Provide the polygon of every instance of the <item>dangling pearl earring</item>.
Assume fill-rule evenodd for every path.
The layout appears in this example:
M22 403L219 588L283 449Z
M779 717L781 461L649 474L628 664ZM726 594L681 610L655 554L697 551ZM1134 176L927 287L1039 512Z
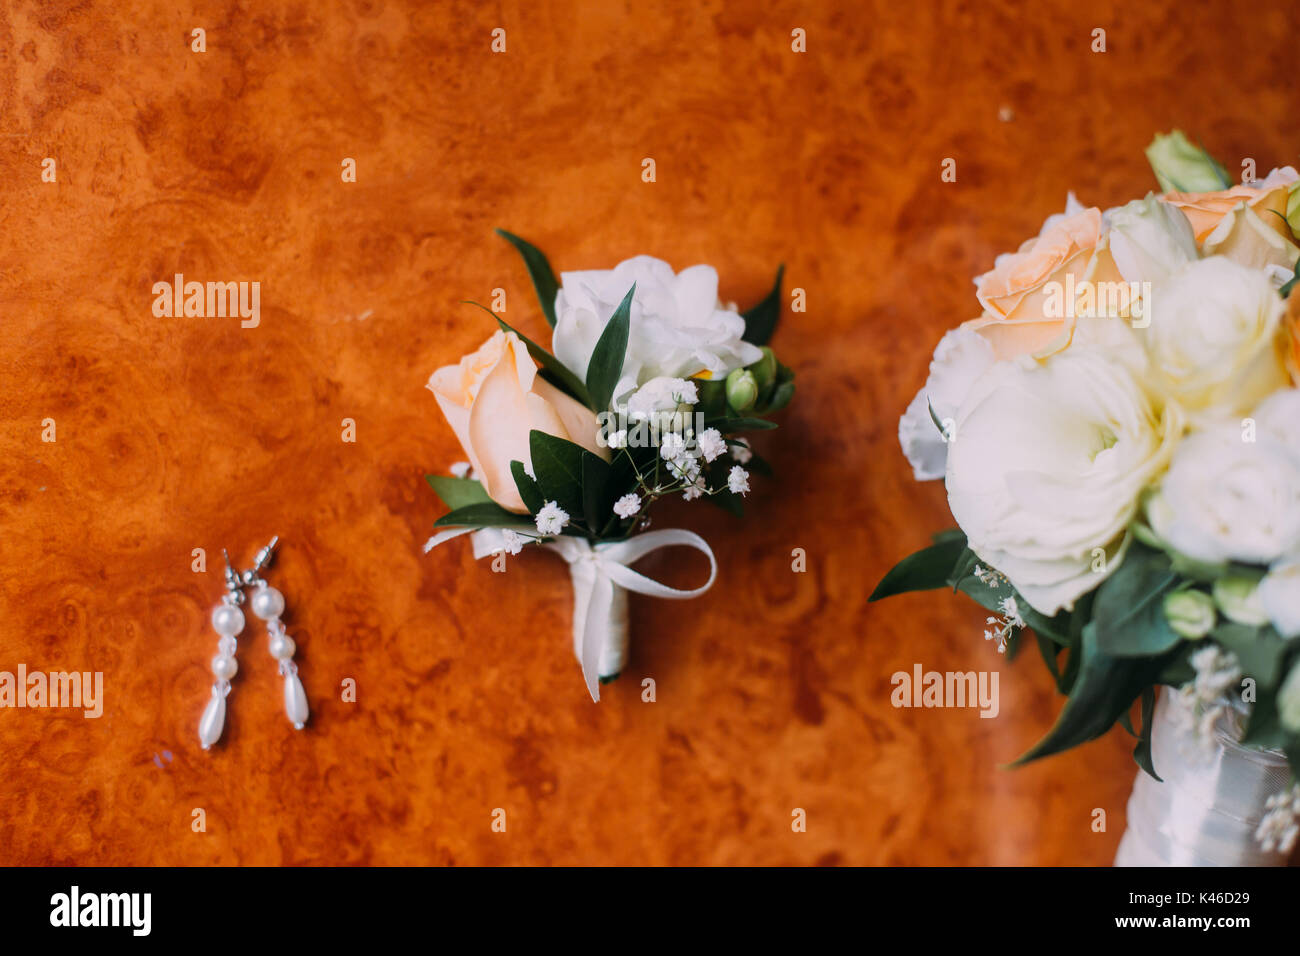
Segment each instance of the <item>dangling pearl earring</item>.
M244 629L245 617L239 606L246 600L242 588L254 588L250 603L253 613L267 622L270 655L279 662L279 672L285 678L284 697L286 714L296 729L303 729L309 717L308 702L293 659L296 647L280 619L285 607L283 595L260 577L261 570L269 564L279 536L257 553L253 568L238 574L231 566L227 554L225 574L227 593L212 614L212 625L220 636L218 655L210 662L215 679L212 689L212 696L204 711L199 724L199 738L203 749L207 750L222 737L226 715L226 700L231 688L230 682L239 669L235 658L236 638Z
M219 635L218 654L211 660L211 669L216 679L212 687L212 696L204 710L199 726L199 737L202 748L206 750L219 740L223 732L226 714L226 700L231 688L230 682L239 670L235 655L237 646L236 636L244 630L245 617L239 606L244 600L239 577L231 566L226 554L226 581L227 593L211 615L212 625Z
M288 636L280 618L286 606L282 593L257 576L260 568L268 562L278 537L258 553L253 571L245 572L244 583L254 588L249 605L256 616L266 621L269 640L268 648L272 658L279 662L279 672L284 678L284 704L287 717L296 729L302 730L310 716L306 695L293 660L296 648L295 642Z

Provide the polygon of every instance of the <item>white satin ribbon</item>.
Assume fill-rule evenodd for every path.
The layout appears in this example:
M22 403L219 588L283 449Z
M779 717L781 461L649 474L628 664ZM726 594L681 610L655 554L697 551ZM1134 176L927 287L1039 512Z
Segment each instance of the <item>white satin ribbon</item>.
M1166 688L1161 690L1152 725L1153 765L1164 781L1158 782L1139 770L1128 805L1127 827L1114 862L1118 866L1280 866L1286 863L1286 853L1264 851L1253 835L1265 813L1265 800L1289 785L1289 769L1284 755L1276 751L1260 751L1241 746L1224 720L1219 721L1211 741L1201 742L1191 730L1192 716L1180 696Z
M624 540L591 544L585 539L563 535L545 543L543 547L556 552L569 564L575 592L574 645L592 701L600 700L599 686L601 654L611 639L618 640L617 630L626 628L626 619L615 614L615 587L663 599L681 600L700 596L711 588L717 576L716 558L706 541L695 533L681 529L662 529L644 533ZM708 580L700 587L687 590L670 587L632 570L629 565L657 550L675 546L691 547L705 555L711 565ZM435 534L424 547L425 553L448 540L470 532L475 558L479 559L503 550L502 529L492 528L481 529L455 528ZM533 530L522 526L517 531L525 532Z

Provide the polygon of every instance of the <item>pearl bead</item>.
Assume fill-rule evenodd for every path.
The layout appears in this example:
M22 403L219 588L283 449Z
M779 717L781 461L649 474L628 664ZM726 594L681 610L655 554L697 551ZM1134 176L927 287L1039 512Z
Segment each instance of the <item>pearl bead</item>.
M253 595L251 601L251 607L254 613L260 618L266 620L280 617L283 612L285 605L283 595L275 588L265 585L258 588Z
M230 681L235 676L238 670L238 666L237 662L233 656L220 654L212 659L211 668L214 675L220 680Z
M242 632L245 625L245 618L243 613L239 608L232 605L222 604L214 609L211 618L212 627L220 634L232 637Z
M286 676L284 690L285 707L288 718L295 728L301 730L309 718L309 708L304 689L299 678L291 673Z
M272 638L269 643L269 651L272 657L277 660L287 660L292 658L295 652L296 648L295 642L291 638L286 635L280 635Z
M223 693L214 693L206 706L201 719L199 729L199 737L202 749L207 750L220 739L223 730L226 713L226 703Z

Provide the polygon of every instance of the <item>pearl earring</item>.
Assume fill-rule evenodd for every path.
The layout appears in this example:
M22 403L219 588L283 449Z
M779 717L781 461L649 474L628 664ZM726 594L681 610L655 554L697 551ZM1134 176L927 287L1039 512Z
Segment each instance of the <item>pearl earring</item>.
M236 638L244 629L245 617L239 606L244 600L239 575L232 569L227 553L225 573L227 592L211 615L212 625L219 635L218 654L211 660L211 669L216 679L212 687L211 698L205 708L199 724L199 737L202 748L206 750L219 740L224 728L226 713L226 699L231 689L230 682L238 671L238 665L234 655L237 647Z
M206 750L219 740L223 732L226 714L226 700L231 688L230 682L239 669L235 658L236 638L244 629L245 617L239 606L244 603L243 587L255 588L250 603L253 613L267 622L270 655L278 661L280 674L285 677L284 696L286 714L296 729L303 729L309 715L307 699L292 658L296 649L295 643L287 634L280 618L285 606L283 595L260 577L261 570L269 563L278 540L278 536L257 553L253 568L240 574L232 568L227 554L225 574L227 593L212 614L212 625L219 635L218 654L210 663L215 679L211 696L199 723L199 737L202 748Z
M258 554L254 569L244 575L245 584L254 588L250 603L253 613L267 623L269 641L268 648L272 658L279 662L279 672L284 678L284 704L287 717L296 729L302 730L309 717L309 710L304 688L297 674L297 667L293 660L296 648L295 642L287 634L280 617L286 607L282 593L257 576L261 567L269 561L272 550L278 538L273 538L272 542Z

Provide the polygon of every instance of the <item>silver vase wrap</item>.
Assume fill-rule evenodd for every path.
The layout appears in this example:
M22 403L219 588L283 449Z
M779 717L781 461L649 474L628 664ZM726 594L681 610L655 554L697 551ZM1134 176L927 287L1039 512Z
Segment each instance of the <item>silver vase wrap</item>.
M1152 730L1152 762L1163 783L1139 770L1128 804L1126 830L1115 859L1115 866L1278 866L1286 864L1286 853L1265 851L1254 835L1265 812L1266 799L1290 787L1290 772L1285 756L1277 751L1261 751L1242 746L1237 742L1241 721L1230 712L1214 724L1210 739L1197 735L1190 703L1168 688L1162 689L1154 714Z

